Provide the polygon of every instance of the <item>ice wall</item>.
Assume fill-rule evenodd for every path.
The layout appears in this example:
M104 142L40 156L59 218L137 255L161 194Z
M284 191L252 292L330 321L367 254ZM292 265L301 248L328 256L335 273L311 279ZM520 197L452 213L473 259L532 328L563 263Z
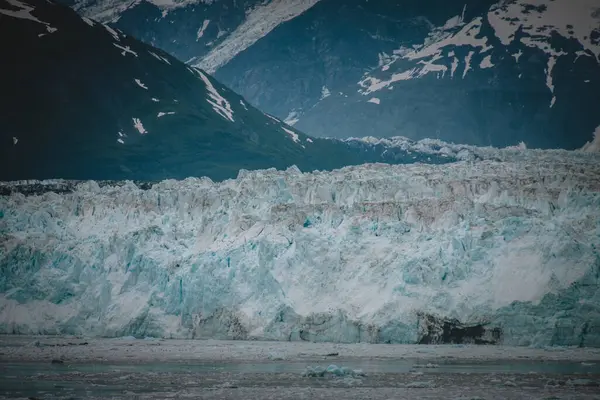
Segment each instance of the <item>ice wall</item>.
M442 340L443 321L480 327L484 336L494 331L494 342L524 345L577 345L600 346L600 254L600 156L563 152L532 152L508 162L489 160L442 165L366 165L329 172L301 174L298 170L241 172L239 178L216 184L206 178L161 182L144 191L131 183L100 187L96 182L78 183L72 192L31 195L16 193L0 197L0 333L63 333L106 336L134 335L192 338L218 338L410 343Z

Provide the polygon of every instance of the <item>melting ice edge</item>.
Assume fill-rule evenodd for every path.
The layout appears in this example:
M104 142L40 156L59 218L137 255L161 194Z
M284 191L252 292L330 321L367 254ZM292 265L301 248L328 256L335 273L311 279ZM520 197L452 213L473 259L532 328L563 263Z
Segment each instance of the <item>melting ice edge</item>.
M0 332L5 333L194 338L294 340L388 343L496 343L539 346L552 345L600 346L600 156L564 151L501 150L478 161L464 161L443 165L364 165L328 172L301 173L298 169L241 172L237 179L216 183L206 178L152 183L35 181L0 183Z

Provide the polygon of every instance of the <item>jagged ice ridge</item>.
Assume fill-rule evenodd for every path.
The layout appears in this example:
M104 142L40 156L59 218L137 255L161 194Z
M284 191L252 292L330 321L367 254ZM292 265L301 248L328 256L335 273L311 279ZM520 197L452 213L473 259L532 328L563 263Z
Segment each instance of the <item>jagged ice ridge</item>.
M600 257L598 251L600 232L600 166L598 155L561 151L547 152L522 150L499 151L480 162L465 161L444 165L367 165L326 172L302 173L297 169L240 172L238 179L217 183L205 178L161 182L143 190L131 182L100 186L96 182L74 183L73 191L27 195L14 193L0 197L0 332L196 338L213 338L415 343L425 335L424 314L502 330L502 343L516 345L571 345L600 346Z

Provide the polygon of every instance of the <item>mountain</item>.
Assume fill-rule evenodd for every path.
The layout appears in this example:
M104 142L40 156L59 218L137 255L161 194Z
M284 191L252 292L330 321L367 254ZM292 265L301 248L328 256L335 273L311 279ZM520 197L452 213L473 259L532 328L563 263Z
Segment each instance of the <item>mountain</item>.
M124 336L151 337L395 343L502 343L506 345L600 346L599 313L600 267L597 238L600 233L600 154L582 152L472 148L482 161L432 165L360 165L327 172L301 173L296 169L243 172L238 178L219 183L204 179L169 180L143 187L129 182L82 182L58 181L0 183L0 334L69 334L105 337Z
M352 144L340 141L311 138L279 120L252 107L241 97L200 69L185 65L172 56L142 43L118 30L78 15L67 7L43 0L0 0L0 41L5 59L13 61L5 64L0 79L0 141L0 180L60 178L109 180L114 179L155 180L193 176L206 176L218 180L235 177L240 169L285 168L295 164L303 170L328 169L367 162L448 162L454 159L446 154L408 152L402 149L387 151L380 145L363 142Z
M196 66L203 68L261 109L313 135L331 137L370 136L404 136L415 140L427 137L468 144L507 146L523 141L530 147L577 149L589 141L600 120L597 110L600 105L600 3L596 0L410 0L399 2L380 0L277 0L268 2L223 0L208 1L136 0L67 1L82 14L101 19Z

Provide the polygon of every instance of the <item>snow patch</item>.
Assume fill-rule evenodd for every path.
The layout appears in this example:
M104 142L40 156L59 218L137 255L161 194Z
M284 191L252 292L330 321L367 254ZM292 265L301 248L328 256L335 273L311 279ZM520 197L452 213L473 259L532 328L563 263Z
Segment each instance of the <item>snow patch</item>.
M126 56L127 54L131 54L136 57L138 57L137 53L131 50L129 46L122 46L116 43L113 43L114 46L124 51L121 52L122 56Z
M282 121L275 117L267 113L262 113L266 116L272 120L278 123L281 123Z
M553 71L557 61L558 57L562 56L567 54L563 52L551 52L549 56L546 71L546 84L553 96L551 102L550 107L553 107L554 103L555 103L556 99L554 95L555 87L553 80Z
M450 46L467 46L479 48L481 53L490 49L487 37L479 37L482 25L482 18L478 17L467 24L463 23L461 19L455 19L446 23L453 28L463 26L458 32L448 32L446 27L436 28L431 32L423 45L416 46L412 49L403 47L394 52L396 56L395 60L388 63L389 65L396 60L400 59L418 62L417 66L407 71L395 73L388 80L382 80L368 75L358 83L362 88L359 92L364 96L387 87L395 82L420 78L430 73L437 73L439 78L443 78L448 68L445 64L436 63L444 58L445 49ZM451 78L459 66L454 51L449 51L448 55L454 58L451 68ZM465 60L466 66L462 77L471 69L470 62L475 52L471 51Z
M494 67L494 65L491 60L491 55L488 55L481 61L480 66L481 69L486 69Z
M205 30L206 30L210 23L210 20L206 20L206 18L203 22L202 26L198 29L196 42L197 41L200 40L204 35Z
M474 51L470 51L465 58L465 68L462 76L463 80L466 76L469 70L471 70L471 61L474 54Z
M535 38L535 42L539 44L539 48L547 52L558 49L552 49L551 35L557 33L564 37L577 40L583 48L592 52L598 60L600 53L600 42L594 39L594 31L598 29L598 14L599 4L597 0L508 0L491 7L487 17L496 35L504 45L509 45L515 41L516 33L520 30L531 38Z
M299 135L291 130L288 129L284 127L281 128L291 137L294 142L298 143L300 142Z
M148 87L144 84L138 79L136 79L138 78L134 79L135 83L142 88L148 90Z
M150 54L158 60L164 62L169 65L171 65L171 64L167 58L160 56L157 54L151 51L148 51L149 55Z
M150 99L154 102L159 102L160 100L156 98L155 99L154 97Z
M88 24L88 25L93 27L95 24L92 20L86 17L82 17L83 21Z
M459 61L457 57L453 56L453 60L451 66L451 77L454 77L454 75L459 65Z
M157 118L160 118L166 115L172 115L176 113L174 112L160 112L157 114Z
M16 145L18 143L19 139L16 137L12 137L13 145Z
M204 82L207 88L209 99L207 99L207 102L212 105L214 111L216 112L224 118L234 123L233 115L233 111L229 102L223 97L219 93L208 78L199 69L195 69L195 71L200 77Z
M520 48L519 51L517 53L513 54L512 53L512 57L514 57L516 62L518 63L520 58L523 54L522 50Z
M287 116L284 120L285 123L290 126L294 126L295 124L299 122L300 113L298 111L294 110L290 111Z
M487 37L477 38L480 33L482 25L482 18L478 17L463 27L460 31L455 34L444 35L443 39L434 42L420 50L414 51L407 54L402 58L413 60L436 56L441 56L443 49L448 46L465 46L478 47L482 48L487 45Z
M9 5L15 8L19 8L17 11L0 8L0 14L19 19L29 20L40 24L45 25L46 29L48 33L53 33L58 29L51 27L49 23L40 20L36 17L31 14L36 8L24 2L17 0L5 0Z
M248 11L244 22L235 29L225 40L215 47L200 61L194 65L204 70L210 74L214 73L217 69L226 64L235 56L249 47L266 35L279 25L296 17L315 5L320 0L275 0L267 2L259 3L256 7Z
M332 95L329 89L325 86L323 86L321 90L321 95L320 100L322 100Z
M381 102L379 98L374 97L367 101L370 103L373 103L379 105Z
M359 85L363 87L366 90L360 90L358 91L364 95L367 95L376 91L380 90L389 86L394 82L413 79L416 75L418 77L419 69L415 67L415 68L405 71L398 73L394 73L389 80L380 80L377 78L369 76L359 82Z
M148 133L144 127L140 119L136 118L132 118L134 127L140 134L144 134Z
M106 24L102 24L105 29L112 35L115 40L120 41L119 34L112 28Z

